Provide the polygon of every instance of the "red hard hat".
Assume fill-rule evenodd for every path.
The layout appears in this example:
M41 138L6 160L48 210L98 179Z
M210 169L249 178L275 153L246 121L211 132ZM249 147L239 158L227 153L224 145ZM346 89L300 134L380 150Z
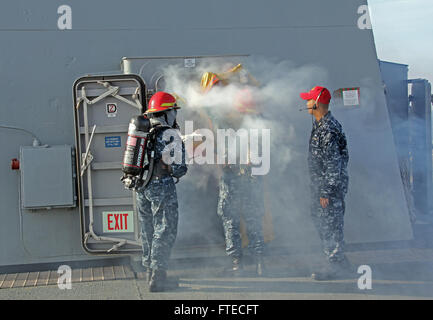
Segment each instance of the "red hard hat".
M161 91L159 91L154 94L149 101L148 108L146 112L148 114L160 112L165 111L172 109L179 109L181 108L177 106L175 97L168 93Z

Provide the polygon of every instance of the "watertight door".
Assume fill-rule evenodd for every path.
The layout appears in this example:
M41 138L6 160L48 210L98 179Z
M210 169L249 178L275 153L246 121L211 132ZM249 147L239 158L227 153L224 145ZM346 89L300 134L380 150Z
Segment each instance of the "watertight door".
M78 188L83 247L88 253L97 254L133 253L141 251L141 244L139 240L139 225L137 218L134 198L135 193L125 189L120 179L122 175L121 162L125 146L129 121L132 116L143 113L146 108L146 90L144 82L138 75L114 75L112 76L99 76L83 77L75 81L73 88L74 111L78 181Z

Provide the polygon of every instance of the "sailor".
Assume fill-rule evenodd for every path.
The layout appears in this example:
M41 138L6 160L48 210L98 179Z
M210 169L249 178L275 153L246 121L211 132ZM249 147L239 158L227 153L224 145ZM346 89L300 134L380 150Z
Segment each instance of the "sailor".
M148 109L145 113L150 120L154 139L150 137L148 153L153 153L154 165L151 179L147 186L138 190L136 194L139 220L141 225L141 234L143 253L142 263L148 272L149 288L150 292L165 291L171 285L167 279L167 273L169 257L177 235L178 221L178 203L174 178L178 179L187 173L187 168L185 161L185 148L180 136L176 121L177 109L176 99L168 93L160 91L154 94L150 99Z
M266 271L264 260L264 250L263 219L265 211L263 193L263 176L252 176L251 163L223 164L219 181L219 191L217 213L223 224L226 252L231 259L231 266L225 270L225 274L237 276L243 272L243 262L241 221L244 223L249 246L254 258L257 276L264 275ZM258 116L257 107L249 87L241 85L234 99L232 108L213 121L221 128L239 130L246 116L254 117ZM202 91L207 93L213 86L224 86L235 81L233 77L242 75L236 73L240 71L242 66L238 65L224 74L218 74L207 72L203 74L201 82Z
M331 98L330 92L324 87L316 86L311 91L299 94L301 98L307 101L307 108L313 119L313 125L309 145L308 164L310 176L311 204L311 212L312 218L321 240L323 251L328 263L326 268L315 271L311 276L317 280L324 280L335 278L339 272L349 267L344 252L344 228L345 198L348 188L348 178L347 167L349 156L346 137L340 124L329 111L329 105Z

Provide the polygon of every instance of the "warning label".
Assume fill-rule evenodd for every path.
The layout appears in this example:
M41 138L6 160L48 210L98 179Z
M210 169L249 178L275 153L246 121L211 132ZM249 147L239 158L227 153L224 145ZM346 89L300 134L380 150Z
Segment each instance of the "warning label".
M117 104L115 103L107 103L106 106L106 113L108 117L116 117L117 115Z
M184 59L184 67L187 68L195 68L196 64L196 62L195 58L188 58Z
M360 104L360 98L359 100L360 93L359 89L355 89L357 88L353 89L343 89L343 100L344 106L359 106Z
M119 136L108 136L106 137L105 138L105 147L108 148L121 147L121 137Z
M108 212L102 212L103 226L103 232L106 233L134 232L134 228L133 211L112 211Z

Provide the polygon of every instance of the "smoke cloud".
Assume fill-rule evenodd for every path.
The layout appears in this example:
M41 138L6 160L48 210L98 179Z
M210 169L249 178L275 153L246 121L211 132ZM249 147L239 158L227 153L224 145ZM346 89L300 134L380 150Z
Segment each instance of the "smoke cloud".
M316 65L298 66L289 61L280 61L259 57L250 57L240 59L210 60L203 61L192 71L179 65L168 65L163 70L165 91L175 94L181 108L177 114L182 133L206 136L202 145L206 143L213 144L217 150L218 141L208 141L217 138L216 129L246 130L259 141L256 151L256 158L250 159L256 169L261 169L264 175L266 210L271 213L272 247L286 246L288 241L306 246L314 246L318 244L318 238L309 218L309 178L307 170L307 162L308 142L312 119L307 111L299 112L299 107L305 107L305 102L299 98L299 93L309 91L314 85L326 85L328 76L326 70ZM216 244L223 248L224 242L221 221L217 216L218 180L221 173L219 165L194 163L189 166L189 171L178 186L180 210L184 216L180 218L179 234L177 246L197 245ZM223 86L216 86L204 95L199 83L204 72L224 73L238 64L242 63L243 71L249 73L259 84L249 81L247 87L251 90L260 115L237 114L235 103L240 91L246 88L244 84L234 80ZM287 230L297 229L289 234L283 230L288 223ZM269 131L269 138L266 142L265 129ZM263 160L269 152L269 163ZM208 135L212 131L214 135Z

